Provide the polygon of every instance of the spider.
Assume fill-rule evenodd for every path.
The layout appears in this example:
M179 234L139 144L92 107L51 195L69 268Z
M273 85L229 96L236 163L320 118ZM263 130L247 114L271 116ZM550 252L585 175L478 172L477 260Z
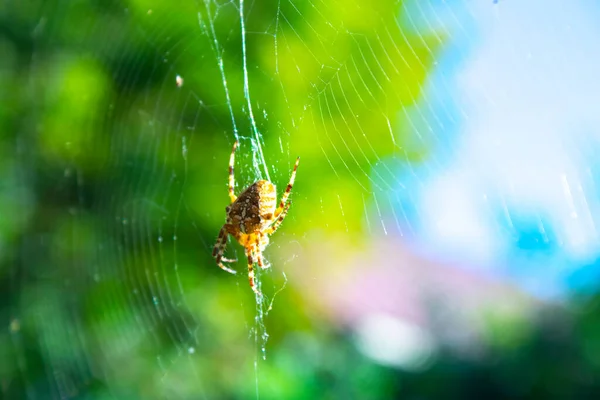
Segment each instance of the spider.
M229 196L232 203L226 207L226 223L222 226L213 250L213 256L216 260L217 265L222 269L234 275L237 272L225 266L223 262L237 262L223 257L227 241L228 235L232 235L244 248L248 263L248 277L250 286L257 296L262 296L255 284L254 266L255 262L263 269L270 267L263 260L262 253L269 242L269 236L277 230L283 221L292 203L287 201L293 186L300 157L297 158L287 187L277 208L276 203L277 197L275 184L266 180L259 180L248 187L237 197L234 193L234 162L235 152L239 144L236 140L231 153L229 164Z

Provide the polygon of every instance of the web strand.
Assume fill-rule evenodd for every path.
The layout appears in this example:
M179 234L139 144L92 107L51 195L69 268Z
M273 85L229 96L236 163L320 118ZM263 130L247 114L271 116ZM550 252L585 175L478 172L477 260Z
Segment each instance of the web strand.
M271 181L267 165L265 159L262 147L262 142L254 116L250 94L247 63L246 46L246 34L244 16L244 0L240 0L239 5L240 14L239 12L241 31L243 65L244 85L244 95L247 102L249 117L257 148L265 176L267 180Z

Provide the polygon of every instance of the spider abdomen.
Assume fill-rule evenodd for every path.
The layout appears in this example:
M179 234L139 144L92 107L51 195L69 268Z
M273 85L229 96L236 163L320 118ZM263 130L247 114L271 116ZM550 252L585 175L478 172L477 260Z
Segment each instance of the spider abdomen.
M269 181L265 180L261 180L252 185L252 186L256 185L258 190L258 204L259 214L261 219L269 221L271 220L276 209L277 196L276 192L276 188L274 184Z
M243 192L240 195L231 206L228 217L228 222L235 226L239 226L239 230L243 233L248 234L258 232L266 226L272 220L276 207L276 188L271 182L264 180L260 180L251 185Z

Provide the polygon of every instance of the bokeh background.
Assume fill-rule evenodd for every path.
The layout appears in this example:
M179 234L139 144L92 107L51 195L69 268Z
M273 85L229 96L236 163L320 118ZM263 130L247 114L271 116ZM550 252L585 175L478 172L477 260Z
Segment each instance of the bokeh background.
M4 1L0 5L0 240L0 393L6 399L159 399L458 399L505 398L583 399L600 397L600 311L598 307L600 193L598 188L600 28L596 25L600 9L591 2L517 1L217 0ZM241 143L236 160L237 192L265 177L284 189L296 156L301 156L290 213L264 253L272 268L258 272L264 299L256 299L247 283L243 251L231 240L227 252L239 274L230 275L216 267L210 253L225 216L228 157L235 139Z

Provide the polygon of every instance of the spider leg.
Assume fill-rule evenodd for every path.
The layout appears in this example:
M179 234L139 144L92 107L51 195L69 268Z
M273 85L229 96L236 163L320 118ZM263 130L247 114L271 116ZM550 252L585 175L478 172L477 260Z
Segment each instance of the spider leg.
M232 274L236 274L236 271L227 267L222 264L222 261L228 262L230 260L223 259L223 255L226 245L228 234L227 229L227 225L224 225L221 229L218 236L217 241L213 249L212 255L215 259L218 266L222 269Z
M235 180L234 179L234 166L235 152L238 145L237 139L235 143L234 143L229 162L229 185L228 183L229 196L232 204L237 198L237 197L234 193Z
M238 261L237 259L231 259L223 257L221 259L222 262L229 263L234 263Z
M255 255L257 263L261 269L266 269L270 267L270 264L266 263L263 258L262 254L262 250L265 248L268 243L268 238L269 237L264 234L259 234L255 245Z
M300 159L300 157L298 157L295 163L289 182L285 191L281 199L279 206L273 215L276 220L283 211L284 213L286 203L288 198L290 194L295 180L296 172Z
M263 232L267 235L270 235L274 233L279 227L283 221L286 216L289 209L291 205L291 201L285 205L285 206L283 210L279 215L274 221L269 228L268 228Z
M262 296L261 292L260 292L256 286L255 281L254 260L252 254L252 249L247 249L246 252L248 260L248 275L249 283L251 288L257 296Z
M257 256L256 254L257 262L258 264L261 269L267 269L271 267L271 265L270 264L265 262L260 251L257 251Z

